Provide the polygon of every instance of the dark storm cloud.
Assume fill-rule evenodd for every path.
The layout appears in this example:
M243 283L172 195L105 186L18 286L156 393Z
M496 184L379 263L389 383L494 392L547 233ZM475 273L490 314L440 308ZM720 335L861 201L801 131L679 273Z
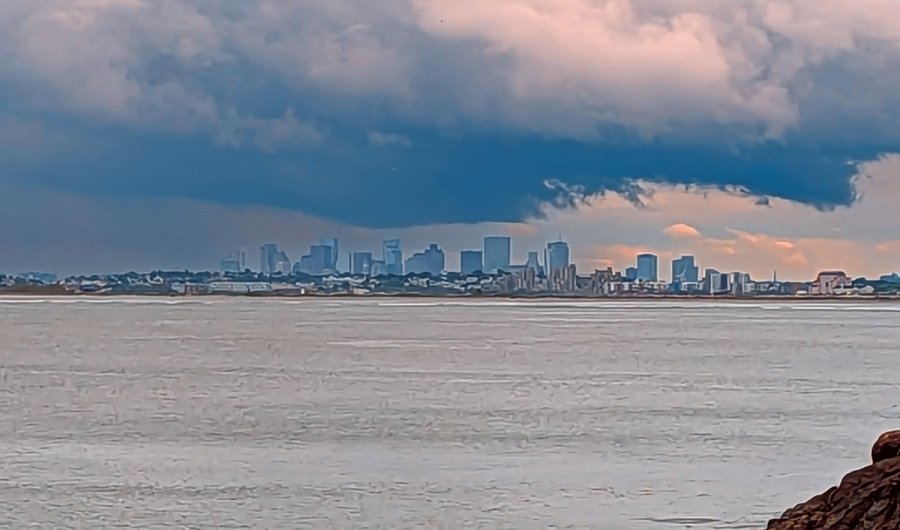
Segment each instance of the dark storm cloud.
M900 149L900 7L890 0L867 3L746 2L723 5L685 1L660 3L506 0L465 3L436 0L368 2L283 0L235 2L108 0L17 2L0 16L0 101L7 110L0 119L0 151L7 161L0 183L28 182L101 196L182 197L235 205L255 204L282 207L362 226L389 227L448 222L515 221L540 214L542 203L577 208L585 196L614 191L642 205L645 192L633 180L743 188L756 195L786 198L824 208L852 202L855 163Z

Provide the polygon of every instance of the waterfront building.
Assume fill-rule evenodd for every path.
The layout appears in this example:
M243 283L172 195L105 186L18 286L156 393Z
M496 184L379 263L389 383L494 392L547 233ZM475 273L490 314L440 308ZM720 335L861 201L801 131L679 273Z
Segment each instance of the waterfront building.
M728 275L729 290L732 295L739 296L747 293L751 291L751 279L749 274L740 272L733 272Z
M658 257L654 254L645 253L637 256L637 274L636 279L640 281L649 282L658 282Z
M505 271L509 269L511 258L511 238L503 236L489 236L484 238L483 259L484 272L493 274L499 271Z
M569 266L570 255L568 243L561 241L552 242L547 244L547 264L548 274L552 274Z
M834 295L838 292L848 288L853 284L844 271L823 271L818 274L817 279L811 284L809 292L813 295Z
M469 275L483 270L484 266L483 261L483 252L476 250L463 250L460 254L460 270L463 275Z
M398 275L398 276L403 275L403 256L399 238L383 241L383 258L385 269L385 274Z

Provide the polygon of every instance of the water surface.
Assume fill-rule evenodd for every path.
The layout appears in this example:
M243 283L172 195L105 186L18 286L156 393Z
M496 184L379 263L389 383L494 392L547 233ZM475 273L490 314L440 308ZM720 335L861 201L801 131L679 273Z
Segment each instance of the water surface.
M837 482L845 472L864 465L873 439L883 430L900 427L900 305L884 303L784 303L344 300L0 298L0 527L25 528L599 528L604 529L757 528L774 515Z

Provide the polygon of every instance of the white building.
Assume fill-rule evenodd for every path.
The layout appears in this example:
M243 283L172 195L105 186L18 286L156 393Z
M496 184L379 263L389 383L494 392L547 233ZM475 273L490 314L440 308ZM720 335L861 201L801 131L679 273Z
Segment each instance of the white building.
M817 278L810 287L810 294L824 296L834 295L843 293L850 287L852 282L843 271L823 271L818 274Z

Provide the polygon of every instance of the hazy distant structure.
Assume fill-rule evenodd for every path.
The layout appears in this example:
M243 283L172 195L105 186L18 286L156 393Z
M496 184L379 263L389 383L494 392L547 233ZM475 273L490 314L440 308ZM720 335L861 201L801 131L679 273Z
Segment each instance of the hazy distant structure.
M373 257L371 252L353 252L351 259L352 262L351 267L351 272L355 275L370 275L372 272L372 267Z
M464 250L460 252L460 269L462 274L467 275L483 270L484 266L483 261L483 252L476 250Z
M369 276L381 276L387 274L386 266L383 260L372 260L370 267Z
M625 269L624 278L628 280L636 281L638 277L638 271L636 267L628 267Z
M276 255L270 274L275 274L290 275L292 267L292 262L284 251L279 251Z
M677 259L672 261L672 284L695 283L699 281L699 269L695 262L694 256L690 255L684 255Z
M321 276L335 271L331 267L333 261L331 245L312 245L307 255L303 255L295 268L296 272L316 276Z
M399 238L383 241L383 258L385 269L385 274L399 275L403 275L403 256Z
M436 244L430 244L429 247L422 252L415 253L406 260L405 265L405 272L408 274L422 274L426 273L435 276L439 276L443 272L445 261L444 251Z
M227 257L222 259L220 263L220 268L222 272L229 273L240 273L245 270L246 252L239 250L234 254L229 253Z
M540 264L539 257L539 253L535 251L530 251L528 254L528 258L524 268L533 270L536 276L542 276L544 273L543 267Z
M331 260L327 268L328 269L333 272L338 272L339 246L339 242L337 238L323 238L319 240L319 245L323 246L327 246L331 248Z
M504 236L489 236L484 238L483 255L483 271L489 273L495 273L509 270L511 257L511 238Z
M637 256L637 280L648 282L658 282L658 257L654 254L645 253Z
M260 272L263 274L272 274L274 269L276 259L278 256L279 248L277 244L269 243L263 245L260 249Z
M555 273L568 267L570 259L569 245L563 241L552 242L547 244L547 257L546 262L549 276Z

